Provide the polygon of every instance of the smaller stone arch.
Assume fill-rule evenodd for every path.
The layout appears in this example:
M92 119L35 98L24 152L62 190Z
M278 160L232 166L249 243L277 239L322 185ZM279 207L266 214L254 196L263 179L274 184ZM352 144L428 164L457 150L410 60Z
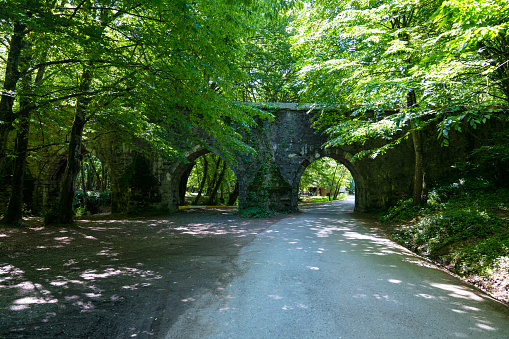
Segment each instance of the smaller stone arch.
M186 186L188 179L192 169L195 165L195 161L202 156L209 153L213 153L220 157L231 168L235 175L240 186L242 186L243 182L237 165L223 155L219 150L212 148L205 148L198 146L185 154L184 153L185 161L177 161L169 164L161 177L161 188L169 209L175 211L184 201Z
M297 204L298 196L298 192L300 180L306 168L313 162L325 157L329 157L343 164L350 172L355 182L355 211L363 211L362 200L362 195L364 184L364 179L355 166L351 161L352 155L348 152L340 148L328 148L326 149L317 149L313 152L310 152L301 163L297 171L295 176L292 194L292 201L295 200L295 204Z

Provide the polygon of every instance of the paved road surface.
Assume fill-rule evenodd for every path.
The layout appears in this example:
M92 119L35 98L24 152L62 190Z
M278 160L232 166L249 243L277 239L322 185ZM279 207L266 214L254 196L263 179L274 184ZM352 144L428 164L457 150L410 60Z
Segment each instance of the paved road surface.
M444 272L431 268L428 264L391 242L378 236L350 213L353 209L353 200L304 208L300 214L284 219L257 236L251 244L243 248L237 260L242 272L226 287L196 300L194 307L181 316L168 333L166 338L439 338L509 338L509 309Z

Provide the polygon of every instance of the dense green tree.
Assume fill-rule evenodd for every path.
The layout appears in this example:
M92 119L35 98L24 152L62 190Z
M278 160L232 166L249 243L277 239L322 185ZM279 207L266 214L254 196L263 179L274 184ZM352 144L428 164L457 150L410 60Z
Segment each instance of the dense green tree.
M230 124L235 121L237 127L248 127L254 124L253 115L268 115L254 108L237 103L233 93L237 85L248 78L239 65L245 52L243 40L248 36L256 35L257 30L287 2L274 0L212 2L205 0L190 2L183 0L154 1L146 0L138 2L101 0L97 1L53 1L33 0L8 2L0 11L1 29L7 38L3 41L5 56L1 63L4 87L0 114L2 163L8 148L7 138L20 114L13 113L13 108L20 108L21 96L15 85L23 78L20 63L24 46L28 43L47 57L44 61L38 60L27 69L29 73L45 67L47 75L45 85L27 96L29 104L23 110L39 109L40 120L69 131L68 162L63 181L56 221L60 223L72 223L72 201L83 150L83 138L88 129L108 125L144 139L150 149L164 156L180 156L180 150L185 147L171 130L180 130L188 136L198 136L202 133L213 135L221 145L237 151L252 152ZM48 116L41 115L50 111L51 106L53 113ZM73 119L72 128L67 124Z
M283 15L280 17L271 21L265 26L260 29L255 36L249 37L246 42L246 54L241 67L246 71L249 77L242 85L238 95L239 101L250 102L297 102L299 87L297 80L296 58L291 54L291 41L294 31L291 27L294 17L290 15Z
M411 137L415 151L414 204L420 203L424 197L422 193L424 171L423 146L420 140L421 129L429 124L437 121L440 135L446 145L449 128L461 129L457 121L466 120L472 125L491 117L481 106L501 105L494 86L489 86L493 94L488 99L475 73L480 67L501 69L502 62L489 62L482 52L470 50L469 54L453 51L463 39L463 45L469 35L466 22L480 27L469 11L474 12L477 7L460 1L432 1L410 0L386 1L317 1L306 2L304 10L300 11L297 25L299 33L294 43L295 52L301 62L301 78L304 84L302 101L316 103L317 107L340 109L338 114L324 112L316 125L327 129L332 136L329 146L345 143L362 142L376 137L387 139L384 146L358 155L370 154L375 156L398 143L404 138ZM495 2L489 2L489 12L495 17L503 20L503 15L498 17ZM495 31L500 32L498 25Z

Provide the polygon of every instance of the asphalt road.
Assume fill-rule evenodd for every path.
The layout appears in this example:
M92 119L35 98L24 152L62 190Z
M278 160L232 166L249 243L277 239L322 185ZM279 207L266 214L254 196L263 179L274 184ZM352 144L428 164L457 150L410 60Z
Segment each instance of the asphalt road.
M226 287L221 287L197 300L192 307L179 318L167 334L166 338L465 338L509 338L509 308L494 301L484 294L412 255L404 249L372 231L368 222L358 219L352 214L353 200L303 208L301 213L278 222L256 237L253 242L241 250L236 263L242 270Z

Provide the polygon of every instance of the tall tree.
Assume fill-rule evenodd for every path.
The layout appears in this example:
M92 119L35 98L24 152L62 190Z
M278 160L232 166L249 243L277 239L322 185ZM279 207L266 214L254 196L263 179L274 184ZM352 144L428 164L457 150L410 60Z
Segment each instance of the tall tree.
M13 125L16 116L13 111L13 106L15 101L17 84L22 76L20 62L22 55L22 51L25 45L25 37L28 32L25 22L28 20L28 9L19 2L15 1L7 4L3 3L0 12L1 18L4 24L2 26L2 44L6 46L7 58L2 59L4 66L3 83L0 101L0 170L3 166L7 156L7 141L8 135L13 129Z
M282 15L270 21L253 36L246 39L246 53L241 67L248 74L248 78L246 82L242 84L237 95L238 99L245 102L298 102L298 89L296 59L291 52L291 39L294 32L290 27L294 19L294 15Z
M244 42L246 37L256 35L256 31L289 2L281 0L247 0L222 2L174 0L152 1L72 0L56 1L34 0L25 1L15 0L2 3L0 28L7 38L2 42L6 47L0 62L4 77L0 113L1 127L0 160L5 161L7 135L15 122L13 107L19 107L16 87L22 76L18 67L24 43L29 32L31 43L38 35L44 43L33 48L47 51L48 59L32 65L28 72L34 72L46 66L47 82L30 97L25 110L37 109L40 126L56 125L70 134L68 168L62 186L58 222L67 223L72 221L72 208L69 203L76 181L76 168L79 164L83 139L89 128L108 125L144 139L153 151L168 156L180 156L180 150L185 146L172 130L180 130L188 136L214 135L227 157L232 146L237 151L252 152L232 126L231 121L237 122L237 126L248 128L254 124L253 115L271 116L269 114L236 102L234 93L236 86L247 78L240 64L246 51ZM70 129L69 116L74 122ZM44 135L44 128L39 133Z

